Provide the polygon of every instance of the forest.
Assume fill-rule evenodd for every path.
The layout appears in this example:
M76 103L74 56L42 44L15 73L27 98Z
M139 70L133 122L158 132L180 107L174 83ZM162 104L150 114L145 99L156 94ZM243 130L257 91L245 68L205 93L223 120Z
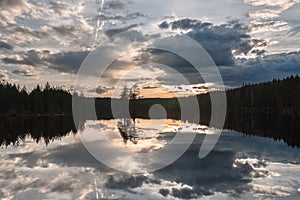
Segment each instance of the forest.
M246 84L241 87L232 89L226 91L227 99L227 111L229 114L238 113L274 113L287 115L298 116L300 111L300 77L298 75L288 77L282 80L274 79L273 81L256 84ZM72 115L72 94L69 92L60 88L53 87L48 83L44 86L37 85L31 92L28 92L25 87L22 88L18 85L2 82L0 84L0 97L1 101L0 108L0 116L30 116L47 115L51 116L56 115ZM151 106L155 104L161 104L166 110L169 118L180 118L180 107L177 99L167 98L154 98L150 99L144 98L130 98L129 104L131 117L136 118L148 118L148 112ZM117 104L122 105L122 99L98 98L94 101L97 112L98 118L112 118L111 107L112 100ZM200 110L206 118L210 116L210 109L211 105L209 93L196 96L199 103ZM93 99L82 97L77 97L82 101L89 101ZM122 109L120 106L120 117L122 117ZM191 97L184 97L181 100L187 99ZM84 105L83 107L83 116L84 114Z
M81 110L82 114L80 119L73 119L72 114L72 94L60 88L56 88L47 83L45 86L37 86L30 92L20 86L8 83L0 82L0 97L1 101L0 108L0 146L6 146L10 144L14 144L23 139L29 134L37 142L43 139L47 145L52 140L58 139L68 134L77 132L75 124L81 124L80 129L83 128L85 121L91 119L85 107L86 103L95 99L95 107L98 119L126 118L123 103L124 99L97 98L97 99L86 98L75 94L78 100L83 102ZM238 131L250 135L256 135L273 138L275 140L282 140L290 146L295 146L300 147L300 77L297 75L288 77L282 80L274 80L269 82L242 86L238 88L231 89L226 91L227 97L227 114L224 128ZM141 99L134 95L134 98L129 97L130 118L149 118L148 112L152 105L159 104L165 108L168 118L175 119L181 119L181 111L180 113L179 99L170 98L164 98ZM199 121L192 121L195 123L200 123L204 125L209 125L211 104L210 99L210 94L197 95L200 109ZM113 103L120 106L117 110L117 116L112 116L111 105ZM180 98L181 102L191 97Z
M60 88L53 87L48 83L43 87L38 85L29 93L24 86L22 89L19 85L9 83L1 82L0 85L0 98L1 102L0 107L0 116L26 116L35 115L33 116L42 115L56 115L71 114L72 110L72 95L68 92Z

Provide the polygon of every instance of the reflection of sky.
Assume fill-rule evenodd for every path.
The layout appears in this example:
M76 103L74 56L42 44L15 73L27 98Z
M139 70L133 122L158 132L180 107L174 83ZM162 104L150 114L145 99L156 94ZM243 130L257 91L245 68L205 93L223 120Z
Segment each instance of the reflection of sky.
M292 149L282 142L266 138L244 136L243 134L231 131L224 131L219 141L212 152L203 159L199 160L198 156L199 148L203 139L204 134L198 134L194 142L186 153L174 163L167 167L153 173L135 174L128 174L115 171L101 164L90 155L81 143L78 136L68 135L60 141L55 141L47 147L42 142L37 144L28 139L19 146L13 146L1 150L0 177L0 199L6 199L97 199L104 197L122 199L170 199L177 198L181 199L205 197L209 199L226 199L230 198L255 199L275 199L298 199L300 186L300 164L299 149ZM78 134L83 135L97 131L95 124L99 122L88 122L84 131ZM170 133L172 129L182 127L182 123L175 121L169 121L165 127L166 132ZM108 121L100 121L103 127L112 132L111 125ZM141 121L138 126L149 125L147 121ZM187 123L183 123L187 128Z

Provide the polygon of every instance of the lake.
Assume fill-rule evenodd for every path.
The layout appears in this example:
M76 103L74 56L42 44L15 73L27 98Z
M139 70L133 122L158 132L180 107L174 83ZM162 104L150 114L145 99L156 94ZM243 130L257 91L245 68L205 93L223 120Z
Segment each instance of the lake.
M202 125L171 119L164 120L130 119L87 121L82 122L78 131L70 119L60 118L38 119L11 119L0 125L1 144L0 181L0 199L300 199L300 149L289 145L282 140L258 136L253 136L227 129L223 130L216 144L210 153L204 158L199 159L199 150L207 136L213 137L219 130ZM172 143L174 148L169 148L170 157L180 154L177 149L183 146L189 146L187 150L175 161L169 165L158 170L152 170L158 166L162 166L170 158L161 156L157 159L151 159L147 155L152 152L158 152ZM97 160L91 153L105 154L106 162L114 165L110 167ZM173 143L177 133L187 138L195 136L190 147L188 140L180 140ZM110 151L111 147L119 149L121 153ZM121 169L129 172L122 172L115 169Z

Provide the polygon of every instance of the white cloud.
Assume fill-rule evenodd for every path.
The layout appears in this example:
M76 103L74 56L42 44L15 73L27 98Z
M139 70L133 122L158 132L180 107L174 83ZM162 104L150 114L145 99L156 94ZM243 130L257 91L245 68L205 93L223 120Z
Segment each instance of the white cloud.
M4 27L8 25L9 24L16 24L15 17L22 15L22 14L27 12L30 10L30 6L27 0L3 0L1 1L0 2L0 8L1 6L0 15L1 20L0 23L0 27Z
M0 69L0 80L3 81L8 81L9 79L8 72L9 71Z

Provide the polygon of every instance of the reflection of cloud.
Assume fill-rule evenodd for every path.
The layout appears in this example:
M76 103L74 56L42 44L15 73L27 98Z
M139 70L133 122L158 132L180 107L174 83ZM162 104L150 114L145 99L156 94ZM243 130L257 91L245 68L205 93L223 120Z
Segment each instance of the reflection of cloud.
M80 142L76 136L68 136L59 141L55 141L46 148L44 143L37 144L27 138L22 145L1 150L0 159L0 198L33 199L61 198L66 199L93 199L97 196L101 198L132 199L186 199L193 198L197 199L207 197L227 199L264 198L285 198L296 199L299 195L298 189L300 188L299 175L299 149L291 149L282 142L275 142L270 139L258 137L245 137L241 134L230 131L224 131L218 143L210 154L206 158L198 160L198 152L204 136L198 135L189 150L177 161L165 168L150 174L127 174L115 171L103 165L92 157ZM80 134L84 135L90 132L98 133L97 125L99 121L89 121L84 131ZM166 129L170 130L183 123L169 119ZM123 164L130 167L132 157L124 158ZM108 125L113 121L101 121L101 124ZM108 127L108 132L113 131L109 126L100 126L104 129Z
M145 176L123 175L118 176L112 175L110 176L108 176L108 178L105 184L105 187L112 189L121 189L125 190L141 187L145 181L149 181L149 178Z
M90 199L90 193L94 191L91 185L92 181L91 176L88 171L84 172L79 168L57 167L35 168L18 167L14 165L7 166L5 163L11 162L6 158L4 158L5 162L4 167L2 163L0 165L1 171L6 173L6 177L0 177L0 184L2 185L0 191L0 197L4 199L27 199L27 197L33 198L37 196L43 199L47 199L51 197L56 199L62 196L66 199L74 198L77 199L80 197L86 199ZM77 175L82 174L85 173L82 178ZM9 166L10 171L6 170ZM6 182L3 185L3 179ZM11 171L14 171L12 176Z

